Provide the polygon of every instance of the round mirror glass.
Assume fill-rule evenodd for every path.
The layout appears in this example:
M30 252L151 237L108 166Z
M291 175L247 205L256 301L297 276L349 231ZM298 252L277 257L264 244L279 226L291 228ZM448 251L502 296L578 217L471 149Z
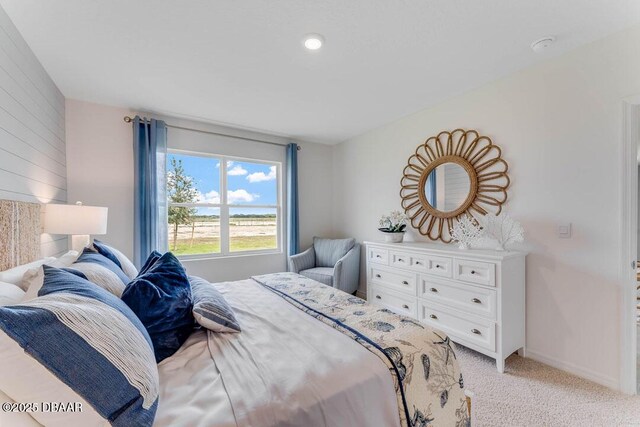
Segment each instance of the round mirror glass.
M424 190L426 199L432 207L442 212L449 212L454 211L460 207L468 197L471 185L470 178L468 174L463 167L455 163L449 162L439 165L429 173Z

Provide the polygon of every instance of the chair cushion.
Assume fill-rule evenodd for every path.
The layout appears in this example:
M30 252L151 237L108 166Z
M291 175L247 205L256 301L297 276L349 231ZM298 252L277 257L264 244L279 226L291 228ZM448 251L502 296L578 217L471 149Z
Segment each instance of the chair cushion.
M301 271L300 274L304 276L329 286L333 286L333 275L334 269L327 267L317 267L310 269Z
M355 238L341 239L327 239L316 237L314 238L313 244L316 256L316 267L329 267L333 268L339 259L343 257L355 244Z

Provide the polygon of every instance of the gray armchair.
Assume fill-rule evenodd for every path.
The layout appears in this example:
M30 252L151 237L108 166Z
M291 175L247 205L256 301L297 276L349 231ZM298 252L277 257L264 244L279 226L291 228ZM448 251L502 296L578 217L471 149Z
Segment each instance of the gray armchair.
M357 290L359 283L360 246L353 238L345 239L326 239L314 237L313 246L301 253L289 257L289 270L351 294Z

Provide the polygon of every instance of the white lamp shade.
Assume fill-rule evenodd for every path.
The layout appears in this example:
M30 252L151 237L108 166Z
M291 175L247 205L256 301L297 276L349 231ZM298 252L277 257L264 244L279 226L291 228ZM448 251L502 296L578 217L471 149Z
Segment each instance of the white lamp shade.
M106 234L107 230L107 222L108 208L91 206L78 205L47 204L45 208L44 221L44 232L52 234L85 235L97 235Z

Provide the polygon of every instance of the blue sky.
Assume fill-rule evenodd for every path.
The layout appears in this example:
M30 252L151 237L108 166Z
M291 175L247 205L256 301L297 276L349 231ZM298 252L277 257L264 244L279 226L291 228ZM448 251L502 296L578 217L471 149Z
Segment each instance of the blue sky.
M277 205L277 183L275 166L245 161L228 161L227 168L228 203L240 205ZM195 187L198 192L199 201L213 203L219 203L222 190L220 186L220 159L213 157L202 157L173 153L169 153L167 167L171 171L171 158L181 160L186 174L192 177ZM275 209L247 209L240 208L231 210L230 215L241 213L275 213ZM198 209L203 214L219 214L219 209Z

